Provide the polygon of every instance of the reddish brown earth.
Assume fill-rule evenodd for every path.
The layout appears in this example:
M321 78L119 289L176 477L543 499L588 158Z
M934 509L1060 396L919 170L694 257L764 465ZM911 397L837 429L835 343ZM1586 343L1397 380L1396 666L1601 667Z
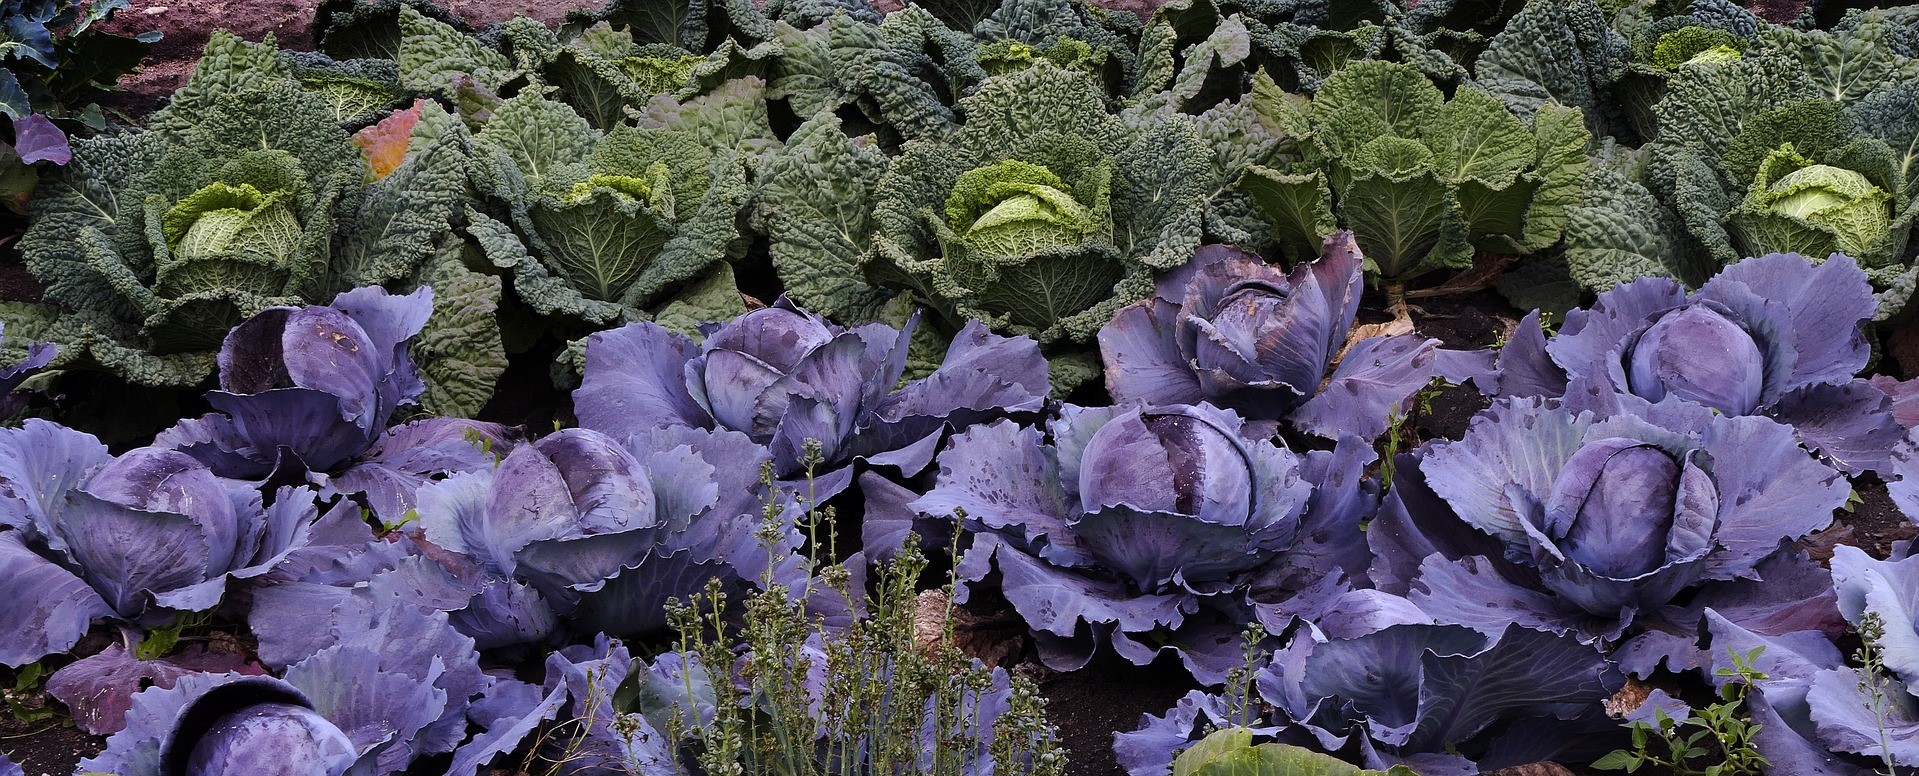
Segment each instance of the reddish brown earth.
M128 35L157 30L165 36L153 47L141 71L121 80L127 94L115 106L132 115L139 115L157 106L160 100L184 83L212 31L224 29L255 42L271 33L283 48L312 49L311 23L319 0L133 0L131 7L118 13L109 26L110 31ZM505 21L517 15L531 16L556 26L570 10L600 7L604 0L447 0L443 4L455 15L478 28Z

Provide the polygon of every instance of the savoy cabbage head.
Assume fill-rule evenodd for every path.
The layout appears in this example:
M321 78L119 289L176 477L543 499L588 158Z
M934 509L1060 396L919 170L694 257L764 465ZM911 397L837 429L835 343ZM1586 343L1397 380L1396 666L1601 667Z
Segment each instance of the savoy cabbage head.
M1201 242L1203 197L1212 190L1209 155L1190 118L1181 116L1113 116L1091 77L1041 62L1027 69L988 80L975 95L960 101L968 122L949 139L911 141L873 188L877 231L873 250L858 267L872 285L913 290L954 323L976 317L999 331L1032 335L1043 344L1088 341L1117 308L1149 292L1153 273L1182 264Z
M468 208L468 230L494 265L512 271L514 291L537 312L605 324L640 315L646 307L734 254L738 232L735 220L748 192L738 152L695 132L662 126L621 126L603 134L569 107L530 91L503 102L473 139L476 186L490 199L490 208ZM696 117L681 116L680 127L698 122Z
M1919 139L1919 120L1912 111L1919 60L1891 41L1900 22L1885 13L1856 14L1831 30L1801 31L1762 23L1736 58L1727 44L1697 53L1665 74L1659 99L1650 109L1650 143L1638 153L1620 154L1598 169L1585 197L1569 213L1566 256L1573 279L1596 291L1645 275L1672 277L1693 285L1743 257L1785 252L1821 258L1839 252L1855 258L1879 290L1880 318L1897 312L1913 289L1912 237L1919 210L1912 170ZM1692 47L1716 36L1701 32Z
M335 224L368 175L367 164L322 99L304 89L269 43L255 45L223 33L214 35L193 78L148 123L148 131L83 140L76 145L73 162L47 181L32 206L33 223L19 244L30 269L47 285L46 298L62 308L58 321L24 328L30 335L62 344L61 363L99 366L145 386L187 386L205 377L226 330L263 308L312 300L328 267Z

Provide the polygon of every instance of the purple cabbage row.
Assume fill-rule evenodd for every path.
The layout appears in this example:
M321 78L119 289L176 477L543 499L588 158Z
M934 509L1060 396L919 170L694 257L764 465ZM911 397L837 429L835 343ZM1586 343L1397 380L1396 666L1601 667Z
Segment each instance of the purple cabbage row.
M1871 471L1917 507L1907 385L1864 380L1872 289L1851 260L1772 255L1736 264L1695 292L1648 278L1616 288L1548 335L1534 314L1497 353L1460 354L1411 333L1348 340L1359 308L1363 258L1343 233L1315 260L1282 274L1243 250L1210 245L1100 333L1111 407L1049 401L1046 363L1035 343L966 326L931 373L904 380L915 325L841 327L784 302L702 330L698 340L646 322L592 336L574 408L581 425L528 442L502 426L452 418L391 422L423 389L405 347L426 322L432 292L349 291L328 307L274 308L234 329L222 348L214 410L117 457L89 436L37 420L0 437L0 587L27 592L0 602L0 663L16 666L72 650L97 625L118 629L118 643L58 671L48 685L90 732L115 734L88 768L118 773L237 772L262 755L309 757L308 773L396 773L421 756L451 753L454 773L473 773L563 718L583 721L576 745L666 774L679 768L661 718L614 725L608 699L630 674L670 695L705 671L674 655L635 662L619 640L660 636L665 602L707 586L803 585L810 570L798 522L806 506L860 485L869 551L882 552L910 528L929 536L961 528L960 597L999 595L1026 621L1046 664L1071 671L1106 653L1142 665L1170 653L1203 684L1219 684L1242 660L1239 631L1253 621L1272 634L1256 682L1259 734L1383 766L1444 775L1565 756L1615 725L1597 707L1626 676L1712 668L1724 644L1777 643L1786 665L1760 690L1780 724L1767 745L1841 764L1879 753L1842 711L1836 636L1874 614L1900 710L1916 705L1902 682L1919 679L1918 566L1842 550L1831 572L1795 547L1848 502L1851 476ZM1386 483L1374 445L1442 371L1496 398L1463 435L1397 455ZM1117 745L1132 775L1162 774L1180 748L1234 715L1226 696L1197 692ZM243 619L258 642L257 659L192 649L158 660L135 659L142 634L191 611ZM546 656L543 685L497 670L527 655Z

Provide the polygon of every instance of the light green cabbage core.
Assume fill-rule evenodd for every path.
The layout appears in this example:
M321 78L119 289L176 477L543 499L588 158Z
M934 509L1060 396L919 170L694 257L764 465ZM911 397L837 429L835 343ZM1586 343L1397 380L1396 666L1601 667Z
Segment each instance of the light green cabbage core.
M664 162L656 162L648 168L643 176L600 174L592 175L585 181L575 184L565 199L567 204L574 205L586 202L596 191L607 190L622 198L642 204L668 220L673 218L674 201L671 185L671 171Z
M297 248L301 231L299 220L281 192L266 193L249 184L213 183L196 191L177 203L162 216L162 229L170 250L177 259L196 259L234 253L248 253L271 257L282 257L292 254Z
M1097 217L1074 197L1071 187L1046 167L1016 160L1007 160L968 171L959 177L945 206L949 224L970 249L990 255L1015 256L1082 243L1097 230Z

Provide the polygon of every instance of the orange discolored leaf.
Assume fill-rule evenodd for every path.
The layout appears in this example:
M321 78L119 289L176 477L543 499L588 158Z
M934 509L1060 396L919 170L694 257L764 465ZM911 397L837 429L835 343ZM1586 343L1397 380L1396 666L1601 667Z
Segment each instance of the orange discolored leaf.
M411 107L396 112L382 120L357 132L353 138L367 159L376 180L384 178L400 165L405 157L411 132L419 120L426 100L416 100Z

